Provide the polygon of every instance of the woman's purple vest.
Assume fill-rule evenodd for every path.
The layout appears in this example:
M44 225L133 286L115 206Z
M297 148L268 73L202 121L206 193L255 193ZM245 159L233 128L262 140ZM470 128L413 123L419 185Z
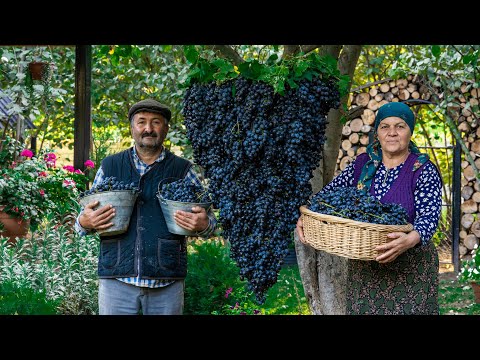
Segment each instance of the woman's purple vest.
M418 157L418 155L411 153L408 157L401 169L398 177L387 192L379 201L383 203L396 203L402 205L407 210L409 223L413 224L415 215L414 192L417 180L427 162L423 164L420 168L415 171L412 171L413 166ZM369 155L365 153L361 153L355 160L354 179L353 185L356 186L358 182L362 169L365 164L369 159ZM376 176L371 183L370 193L373 197L375 194L374 185L376 180Z

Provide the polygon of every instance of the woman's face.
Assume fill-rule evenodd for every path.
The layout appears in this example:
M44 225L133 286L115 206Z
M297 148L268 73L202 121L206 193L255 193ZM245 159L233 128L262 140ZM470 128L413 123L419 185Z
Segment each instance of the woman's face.
M381 145L382 151L388 154L393 155L397 154L400 155L407 151L412 134L408 125L404 120L399 117L387 117L380 122L377 131L377 135Z

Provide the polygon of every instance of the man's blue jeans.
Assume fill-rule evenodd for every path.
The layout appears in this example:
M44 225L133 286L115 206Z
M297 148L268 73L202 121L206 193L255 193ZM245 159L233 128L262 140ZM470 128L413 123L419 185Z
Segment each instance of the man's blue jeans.
M99 279L99 293L98 297L99 305L99 315L136 315L140 314L149 315L182 315L184 303L184 280L178 280L171 284L165 287L153 288L140 287L122 282L115 279Z

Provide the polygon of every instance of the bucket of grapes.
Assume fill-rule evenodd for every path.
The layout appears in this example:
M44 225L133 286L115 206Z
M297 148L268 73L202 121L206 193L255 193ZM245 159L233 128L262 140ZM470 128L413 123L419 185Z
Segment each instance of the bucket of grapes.
M374 197L354 187L347 187L324 193L317 193L310 201L310 205L299 207L302 217L305 242L316 249L351 259L368 260L373 260L379 255L375 249L376 246L382 245L390 241L386 234L393 232L409 232L413 230L413 226L407 220L408 216L406 211L401 205L391 203L385 204L381 203Z
M111 221L114 225L107 229L97 231L97 233L103 236L109 236L118 235L126 232L130 222L130 218L137 198L140 192L139 188L134 185L134 183L126 184L117 181L115 177L106 177L102 182L95 187L80 194L79 204L84 207L89 203L98 200L100 204L95 208L99 208L105 205L110 204L114 207L116 212L115 215Z
M192 212L192 207L197 206L203 208L208 212L212 205L210 194L203 186L199 186L187 180L178 179L168 183L159 182L157 195L169 232L180 235L191 236L197 236L196 232L183 228L176 223L174 217L175 212L179 210L187 212Z

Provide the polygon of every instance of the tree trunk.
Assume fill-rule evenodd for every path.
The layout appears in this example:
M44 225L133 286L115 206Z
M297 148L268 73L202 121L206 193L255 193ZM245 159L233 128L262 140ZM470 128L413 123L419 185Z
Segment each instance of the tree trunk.
M347 275L347 269L348 259L338 256L321 251L317 251L311 247L303 244L298 239L297 233L295 232L295 245L299 267L305 293L311 312L316 315L345 314L346 306L346 300L345 296ZM341 141L343 125L340 120L341 114L339 109L331 109L328 115L328 124L326 130L326 140L323 151L323 158L319 166L314 172L312 180L313 193L319 192L333 177ZM342 74L347 74L352 78L360 53L361 45L345 45L342 50L339 46L326 46L319 49L322 54L328 53L338 59L338 68ZM342 105L348 101L348 95L342 99Z

